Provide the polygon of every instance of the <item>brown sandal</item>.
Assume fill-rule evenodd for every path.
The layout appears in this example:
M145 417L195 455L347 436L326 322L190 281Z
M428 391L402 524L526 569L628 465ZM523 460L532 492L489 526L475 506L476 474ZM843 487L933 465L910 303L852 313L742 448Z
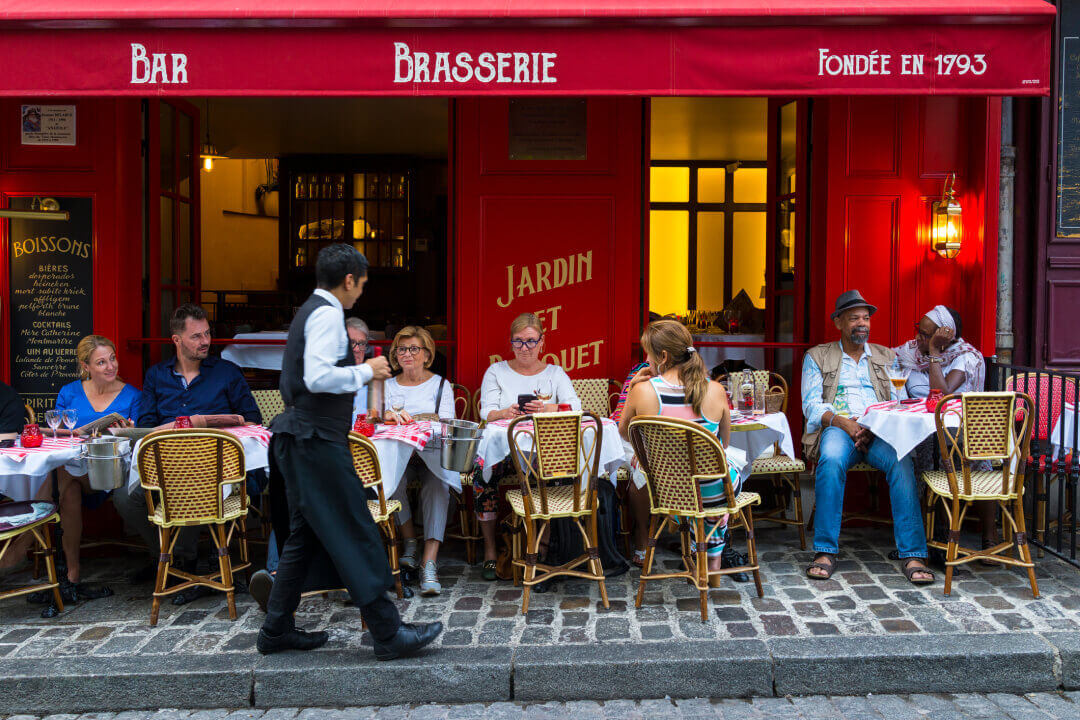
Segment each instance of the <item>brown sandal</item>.
M806 567L806 574L810 579L823 581L831 578L835 571L837 566L836 556L829 553L818 553L817 556L823 558L830 558L831 562L823 562L816 559ZM810 572L814 569L819 569L824 571L825 575L817 575Z
M926 585L933 584L936 578L932 570L926 564L925 559L919 558L906 558L902 567L902 572L908 581L915 585ZM915 573L924 573L929 575L929 578L922 578L918 579L914 578ZM913 566L912 561L918 561L922 563L920 566Z

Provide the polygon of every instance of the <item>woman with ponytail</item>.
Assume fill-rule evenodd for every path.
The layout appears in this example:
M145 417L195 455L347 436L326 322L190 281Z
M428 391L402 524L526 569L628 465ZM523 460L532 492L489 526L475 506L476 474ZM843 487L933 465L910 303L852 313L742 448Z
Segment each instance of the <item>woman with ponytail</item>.
M658 415L695 421L718 436L725 449L730 441L730 416L727 395L721 383L709 380L704 363L694 347L692 338L685 326L675 320L659 320L649 324L641 336L641 345L646 355L647 363L631 381L627 399L620 421L620 433L627 439L630 420L639 415ZM644 560L649 510L648 490L636 480L630 487L630 506L635 518L635 546L634 564L640 566ZM708 542L709 570L720 570L725 545L727 515L707 519L708 524L721 526ZM701 493L705 507L723 505L726 501L722 480L701 484Z

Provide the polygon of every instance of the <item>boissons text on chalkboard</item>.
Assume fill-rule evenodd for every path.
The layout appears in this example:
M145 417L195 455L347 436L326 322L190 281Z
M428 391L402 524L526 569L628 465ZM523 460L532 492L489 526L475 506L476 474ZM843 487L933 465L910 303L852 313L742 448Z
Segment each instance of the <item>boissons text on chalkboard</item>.
M57 392L63 385L77 378L76 347L80 339L93 332L93 242L92 199L77 197L57 197L61 210L70 212L69 221L42 219L35 220L11 219L9 232L11 377L13 386L37 413L53 407ZM32 198L11 198L11 209L31 209Z

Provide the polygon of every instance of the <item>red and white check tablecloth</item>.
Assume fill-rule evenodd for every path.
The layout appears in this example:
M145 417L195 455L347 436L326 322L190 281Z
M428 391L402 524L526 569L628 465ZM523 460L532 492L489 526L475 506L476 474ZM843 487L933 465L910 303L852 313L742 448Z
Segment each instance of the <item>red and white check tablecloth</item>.
M30 454L44 454L69 451L78 448L83 441L79 438L55 438L45 437L41 446L34 448L24 448L19 445L9 448L0 448L0 454L11 458L17 462L23 462Z
M866 412L868 413L873 410L884 411L890 411L899 413L934 414L926 409L926 404L924 400L920 400L917 402L913 402L904 404L894 405L894 401L887 401L874 404L867 407Z
M273 433L267 428L261 425L246 425L242 426L221 428L240 439L248 438L252 438L265 448L267 448Z
M437 432L441 432L441 424L430 421L420 421L405 425L390 425L382 424L377 426L372 440L394 440L409 445L415 449L422 451L432 439Z
M876 436L887 442L896 451L897 457L902 459L910 453L924 440L936 432L936 423L935 414L927 411L924 402L893 406L892 402L887 401L869 406L863 416L856 420L860 425L869 429ZM954 413L949 413L943 416L946 424L951 427L959 426L959 416Z

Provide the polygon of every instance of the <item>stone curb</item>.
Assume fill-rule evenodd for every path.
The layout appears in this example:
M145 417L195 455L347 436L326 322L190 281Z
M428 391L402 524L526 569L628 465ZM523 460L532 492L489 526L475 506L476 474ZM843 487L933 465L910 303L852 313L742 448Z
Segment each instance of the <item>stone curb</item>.
M475 702L719 697L932 692L996 692L1017 693L1080 689L1080 638L1074 633L1010 633L987 635L888 636L668 642L441 649L390 663L377 662L370 654L339 651L282 654L268 657L246 654L7 659L0 663L0 715L17 713L100 712L176 707L193 708L302 707Z
M611 644L519 647L514 654L514 699L519 701L641 699L669 696L678 698L763 696L773 694L773 673L766 644L760 640L738 641L717 641L673 642L641 644Z
M0 714L21 713L36 714L102 712L155 709L164 707L193 708L248 707L251 703L252 665L228 656L163 655L152 657L92 657L88 658L4 659L0 664Z
M285 653L265 657L257 656L254 669L253 704L257 707L279 707L389 705L436 702L443 703L495 702L511 700L512 650L508 647L486 648L445 648L390 662L378 662L371 653L358 654L350 651L303 653Z

